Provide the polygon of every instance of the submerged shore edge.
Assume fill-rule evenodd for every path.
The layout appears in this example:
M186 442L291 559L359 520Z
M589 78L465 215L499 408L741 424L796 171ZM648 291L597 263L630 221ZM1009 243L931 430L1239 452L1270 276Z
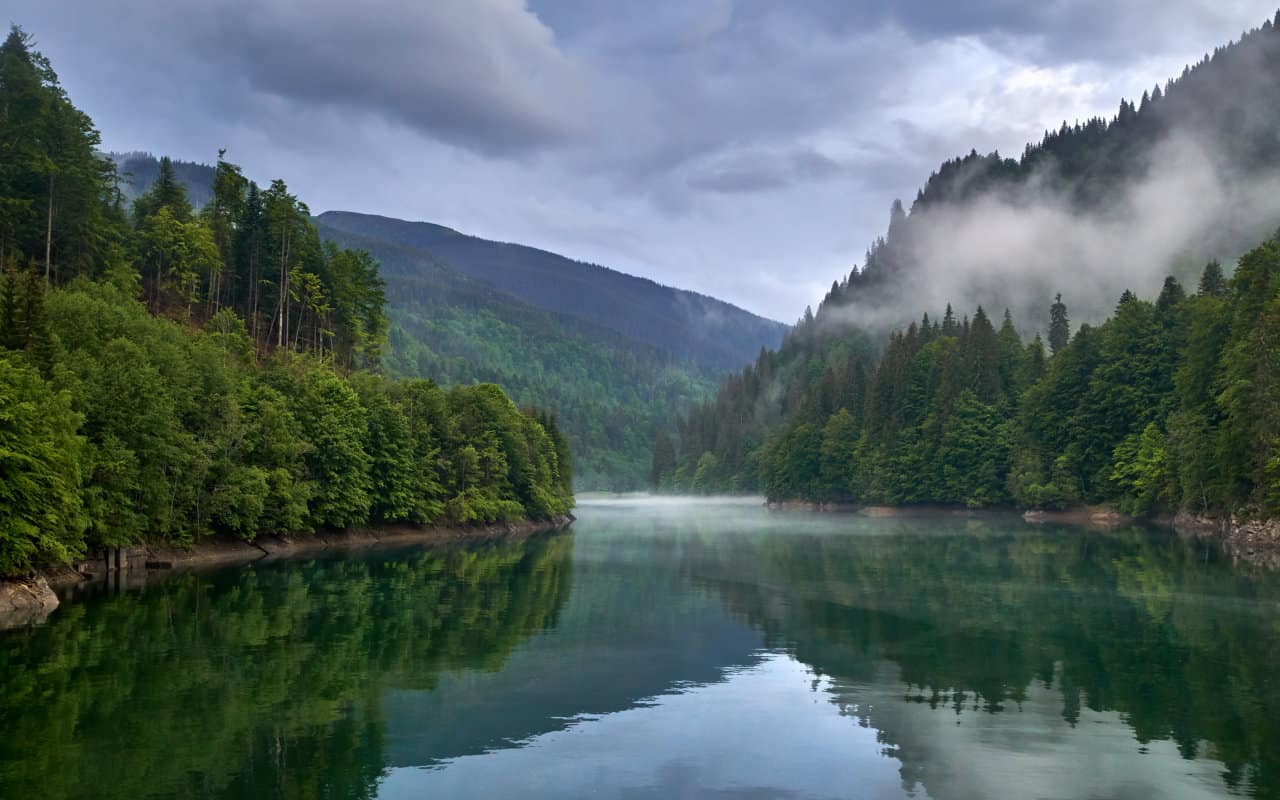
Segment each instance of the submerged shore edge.
M854 513L877 518L902 517L930 513L951 513L961 515L992 513L1018 514L1029 524L1051 523L1079 525L1100 528L1110 528L1128 524L1145 524L1167 529L1179 535L1212 541L1222 547L1225 553L1235 561L1280 570L1280 519L1255 520L1180 512L1176 515L1164 514L1148 517L1127 515L1106 506L1094 506L1060 510L1021 509L1010 507L971 509L959 506L919 505L914 506L865 505L786 500L765 502L765 506L772 511L800 511Z
M106 551L97 557L79 560L70 565L48 570L26 578L0 579L0 631L40 623L60 606L58 591L105 579L108 574L168 570L192 571L265 561L285 560L330 552L336 553L421 544L463 543L522 538L566 528L576 519L571 513L545 520L521 520L470 526L428 526L397 525L355 528L337 531L319 531L312 535L259 537L252 541L217 537L186 547L163 544L140 545Z

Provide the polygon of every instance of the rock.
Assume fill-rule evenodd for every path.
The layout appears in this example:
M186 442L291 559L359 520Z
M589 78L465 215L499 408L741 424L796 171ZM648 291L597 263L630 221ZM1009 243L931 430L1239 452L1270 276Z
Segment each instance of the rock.
M28 580L0 581L0 630L40 623L59 606L59 599L42 576Z

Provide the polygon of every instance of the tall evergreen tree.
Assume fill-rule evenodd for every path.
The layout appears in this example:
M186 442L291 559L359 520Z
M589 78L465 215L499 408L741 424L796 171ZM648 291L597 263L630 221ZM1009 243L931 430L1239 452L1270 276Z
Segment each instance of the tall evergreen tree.
M665 430L659 430L656 435L652 456L649 483L654 490L660 489L664 481L676 467L676 453L671 438Z
M1051 354L1056 355L1066 347L1070 337L1070 325L1066 306L1062 301L1062 296L1059 292L1050 309L1050 321L1048 339Z

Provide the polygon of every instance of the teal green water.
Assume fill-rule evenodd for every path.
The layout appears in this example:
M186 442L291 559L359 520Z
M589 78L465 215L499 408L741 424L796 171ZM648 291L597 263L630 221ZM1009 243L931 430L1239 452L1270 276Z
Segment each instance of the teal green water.
M351 558L267 564L155 581L144 588L66 604L42 627L0 635L0 797L45 798L577 798L1147 798L1280 797L1280 576L1227 563L1210 548L1163 532L1030 526L1015 516L938 515L891 519L767 511L745 502L584 502L573 530L521 542L364 554Z

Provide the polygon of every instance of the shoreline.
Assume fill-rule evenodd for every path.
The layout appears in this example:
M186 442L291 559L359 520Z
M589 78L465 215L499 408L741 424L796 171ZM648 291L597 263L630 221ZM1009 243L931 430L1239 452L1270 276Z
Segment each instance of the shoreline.
M1218 545L1234 561L1280 571L1280 519L1260 520L1242 520L1236 517L1205 516L1184 512L1146 516L1127 515L1107 506L1090 506L1061 510L1023 509L1006 506L972 509L961 506L937 505L866 505L786 500L764 502L769 511L804 511L830 513L851 513L873 518L892 518L944 513L962 516L976 514L1017 514L1029 524L1066 524L1105 529L1129 525L1147 525L1165 529L1179 535L1210 541Z
M75 602L81 592L98 587L114 577L130 585L142 585L149 576L178 572L193 572L260 562L282 561L327 553L347 553L385 548L494 541L508 539L518 540L568 527L576 518L571 514L544 520L525 520L469 526L428 526L396 525L354 528L338 531L324 530L297 536L263 536L250 541L215 536L187 547L158 543L104 551L99 556L48 569L28 578L0 579L0 631L40 624L64 602Z

